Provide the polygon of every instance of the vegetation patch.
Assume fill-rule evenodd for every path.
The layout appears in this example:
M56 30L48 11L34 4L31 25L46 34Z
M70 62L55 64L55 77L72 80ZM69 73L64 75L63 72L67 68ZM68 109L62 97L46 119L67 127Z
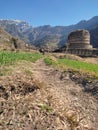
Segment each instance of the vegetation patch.
M84 74L88 74L89 76L89 74L97 78L98 78L98 65L96 64L89 63L77 60L74 60L66 58L54 58L56 57L52 58L54 57L52 56L53 57L49 56L45 58L44 61L47 65L51 65L56 67L61 68L65 70L68 70L69 72L69 70L82 73Z
M25 52L8 52L4 51L6 52L0 52L0 65L8 65L13 64L17 61L25 60L26 61L34 62L41 58L42 56L43 55L39 53Z
M53 57L46 57L44 60L44 62L48 65L56 65L57 63L55 58Z
M84 62L74 60L66 59L58 59L58 64L60 65L64 65L70 67L68 68L76 69L80 71L91 73L93 74L94 73L98 75L98 65Z
M43 110L48 111L46 112L50 112L54 109L50 108L52 107L47 104L38 104L39 107Z

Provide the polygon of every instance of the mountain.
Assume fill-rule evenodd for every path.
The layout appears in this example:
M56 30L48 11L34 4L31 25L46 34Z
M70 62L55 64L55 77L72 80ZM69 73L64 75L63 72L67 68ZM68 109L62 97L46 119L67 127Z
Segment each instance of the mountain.
M30 42L29 39L30 33L33 32L33 27L29 25L29 24L24 21L16 20L0 20L0 26L2 27L9 33L13 36L20 38L26 42Z
M3 30L5 29L0 28L0 50L8 48L13 48L13 46L11 42L10 43L11 39L11 35L9 34L5 31Z
M93 47L98 48L98 27L95 28L91 30L90 29L91 38L91 42L93 45Z
M51 51L59 47L58 46L57 44L60 42L60 36L58 35L48 35L44 36L44 37L40 39L35 42L36 47L41 48L43 48L45 50L51 50Z
M67 38L69 33L72 31L79 29L86 29L90 31L91 35L91 43L94 47L98 47L98 45L97 38L95 41L95 36L93 35L98 35L97 31L94 31L98 26L98 16L96 16L88 20L83 20L78 23L74 25L66 26L54 26L46 25L37 27L33 27L26 22L25 21L15 20L0 20L0 26L2 27L9 33L13 36L17 37L23 40L27 43L32 44L38 47L48 46L53 47L62 46L66 44L67 42ZM94 32L94 34L92 33ZM97 34L95 34L96 32Z
M21 40L18 38L16 38L12 36L2 28L0 26L0 50L7 50L20 49L24 49L25 47L25 43Z

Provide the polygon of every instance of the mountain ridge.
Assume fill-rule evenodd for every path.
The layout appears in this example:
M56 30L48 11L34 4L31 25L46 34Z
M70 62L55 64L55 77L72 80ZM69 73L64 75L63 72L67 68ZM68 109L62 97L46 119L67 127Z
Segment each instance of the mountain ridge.
M38 45L42 47L42 40L43 42L44 40L49 47L50 44L49 39L49 37L52 45L52 43L51 37L53 37L53 44L55 44L58 46L60 45L61 46L65 45L67 42L67 38L69 33L72 31L79 29L88 29L86 30L90 31L91 35L91 43L94 47L98 47L98 43L95 38L95 40L94 40L94 36L93 36L96 31L91 31L97 28L98 26L98 16L94 16L94 17L88 20L82 20L76 24L67 26L55 26L47 25L35 27L33 27L25 21L17 20L0 20L0 26L4 28L7 32L13 36L17 37L21 39L27 43L30 44L34 44L32 45L38 46ZM54 38L56 42L54 43ZM43 43L44 46L46 44L44 43ZM46 38L47 36L47 40ZM94 41L94 43L92 42ZM58 39L60 40L57 40Z

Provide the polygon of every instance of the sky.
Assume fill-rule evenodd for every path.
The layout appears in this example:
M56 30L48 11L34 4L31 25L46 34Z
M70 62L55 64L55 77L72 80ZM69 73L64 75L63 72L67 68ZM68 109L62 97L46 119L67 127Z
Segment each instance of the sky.
M30 24L35 27L38 26L46 25L57 26L66 26L70 25L75 24L82 20L87 20L93 17L94 16L98 16L98 0L0 0L0 19L15 19L27 21Z

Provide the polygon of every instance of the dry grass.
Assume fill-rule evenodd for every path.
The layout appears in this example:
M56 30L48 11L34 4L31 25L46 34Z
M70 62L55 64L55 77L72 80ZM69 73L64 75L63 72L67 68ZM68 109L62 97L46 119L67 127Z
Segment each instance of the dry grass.
M44 63L43 60L40 60L32 64L30 61L15 62L17 63L0 69L4 72L3 70L7 71L7 68L11 74L7 73L2 75L4 76L0 76L0 129L3 130L11 129L16 130L22 129L31 130L52 130L57 129L68 130L72 130L76 129L81 130L81 129L86 130L94 130L93 127L93 123L92 123L96 117L95 118L97 106L96 99L91 96L91 94L84 92L84 89L82 85L82 80L83 82L85 78L85 74L81 75L78 71L69 70L65 71L62 69L57 67L56 69ZM53 62L57 62L57 58L50 56L51 57L49 62L51 63ZM80 78L80 77L84 76L84 79ZM89 78L87 83L89 83L90 79ZM84 125L84 121L86 125L88 126ZM86 114L87 120L85 117ZM94 84L96 83L95 81ZM92 101L92 106L91 104ZM81 114L80 112L81 109Z

